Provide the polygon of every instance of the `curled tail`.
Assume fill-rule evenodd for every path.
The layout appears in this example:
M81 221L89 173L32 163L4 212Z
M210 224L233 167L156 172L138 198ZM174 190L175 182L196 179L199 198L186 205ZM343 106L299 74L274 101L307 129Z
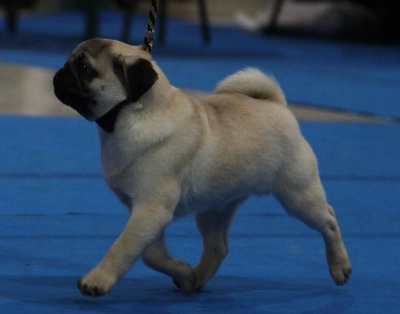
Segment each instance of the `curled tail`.
M286 105L286 99L279 85L273 77L265 75L259 70L255 68L247 68L227 77L218 84L214 92L218 94L227 93L236 93L243 94L256 99L262 99L275 101L284 105Z

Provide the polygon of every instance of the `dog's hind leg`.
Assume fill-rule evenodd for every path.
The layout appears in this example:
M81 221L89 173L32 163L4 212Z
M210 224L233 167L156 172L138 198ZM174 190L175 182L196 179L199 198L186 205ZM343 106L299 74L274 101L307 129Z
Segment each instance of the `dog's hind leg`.
M177 258L170 256L165 245L164 238L164 231L144 252L142 255L142 258L146 265L152 268L173 278L174 283L185 293L189 293L194 291L196 287L196 275L192 267L186 262Z
M218 270L223 260L228 252L228 230L232 219L236 211L238 204L234 203L223 209L211 210L202 212L198 212L195 216L198 229L203 239L203 252L199 263L194 267L197 277L197 285L196 290L200 290L215 274Z
M321 233L325 242L326 254L330 273L334 281L338 285L342 285L348 280L351 273L351 267L349 259L341 234L334 210L327 202L324 190L321 183L318 172L316 159L308 144L303 141L287 163L278 176L276 184L276 190L274 193L289 214L298 218L314 229Z

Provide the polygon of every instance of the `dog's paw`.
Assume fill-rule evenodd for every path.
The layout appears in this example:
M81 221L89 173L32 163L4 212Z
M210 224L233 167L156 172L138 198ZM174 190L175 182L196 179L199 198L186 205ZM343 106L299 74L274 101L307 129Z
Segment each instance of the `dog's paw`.
M184 293L191 293L195 291L196 291L197 283L197 277L195 272L189 265L190 269L185 275L182 275L178 277L174 277L173 279L173 283Z
M350 264L347 260L346 262L334 264L329 266L330 273L336 285L342 285L346 283L349 280L352 269Z
M102 296L108 293L116 283L116 279L105 272L98 269L93 269L89 274L82 278L78 282L78 287L81 293L85 295L93 297Z

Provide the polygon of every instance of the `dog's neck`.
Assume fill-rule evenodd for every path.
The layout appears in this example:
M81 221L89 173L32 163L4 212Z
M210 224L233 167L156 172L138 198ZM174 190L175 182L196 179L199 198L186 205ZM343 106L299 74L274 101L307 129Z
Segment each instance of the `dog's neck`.
M113 108L101 117L95 120L95 121L104 131L108 133L112 133L114 131L116 122L119 114L120 112L124 107L130 103L128 100L124 100L118 104Z

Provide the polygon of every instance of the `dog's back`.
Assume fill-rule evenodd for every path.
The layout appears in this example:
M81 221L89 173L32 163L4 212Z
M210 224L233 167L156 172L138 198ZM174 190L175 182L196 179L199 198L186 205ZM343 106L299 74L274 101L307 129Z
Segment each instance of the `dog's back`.
M274 78L263 74L260 70L253 68L247 68L227 77L218 84L215 90L215 94L229 94L233 93L242 94L257 99L266 100L270 100L286 106L286 99L279 85Z
M193 165L195 175L191 179L196 187L195 194L202 198L217 200L244 199L253 194L264 194L272 192L272 186L276 176L285 161L293 152L302 138L296 119L287 107L284 95L277 82L271 77L265 75L257 69L247 68L223 79L217 86L213 94L203 97L196 107L202 114L204 124L201 129L204 139L198 155L200 156Z

